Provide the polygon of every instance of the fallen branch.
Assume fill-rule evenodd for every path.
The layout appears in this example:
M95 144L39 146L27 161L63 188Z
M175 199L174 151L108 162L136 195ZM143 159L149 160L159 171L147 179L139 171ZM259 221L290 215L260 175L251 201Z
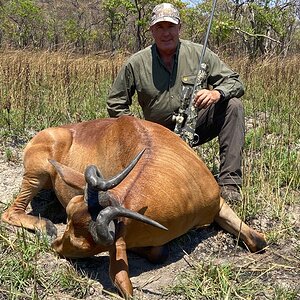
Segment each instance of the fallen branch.
M262 37L270 40L276 43L281 44L282 44L281 42L273 38L263 34L253 34L243 30L237 27L233 27L230 29L233 29L242 33L251 37Z

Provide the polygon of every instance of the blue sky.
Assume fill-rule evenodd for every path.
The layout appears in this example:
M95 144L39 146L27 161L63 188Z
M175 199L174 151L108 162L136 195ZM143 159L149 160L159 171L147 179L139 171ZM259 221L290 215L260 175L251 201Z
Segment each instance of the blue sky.
M201 0L183 0L183 2L188 3L189 6L193 6L201 2Z

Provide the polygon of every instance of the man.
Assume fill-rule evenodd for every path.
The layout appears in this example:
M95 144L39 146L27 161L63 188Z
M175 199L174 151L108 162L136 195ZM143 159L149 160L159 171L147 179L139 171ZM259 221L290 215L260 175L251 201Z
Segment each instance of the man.
M178 112L182 90L188 87L192 87L198 70L202 46L179 38L181 25L179 12L172 4L164 3L156 6L153 10L150 28L155 43L131 56L120 71L113 85L107 101L108 112L111 117L117 117L124 114L131 115L130 107L133 95L137 93L139 104L142 108L145 119L161 124L173 131L175 124L173 116ZM194 100L194 105L200 109L195 133L199 135L199 140L196 145L202 144L218 137L220 148L220 170L218 181L221 188L221 194L227 201L236 203L241 200L240 189L242 182L242 173L241 169L242 151L244 140L244 116L242 103L238 98L244 94L244 89L238 75L222 62L211 50L207 49L204 58L204 62L208 67L208 76L207 80L209 88L198 91Z

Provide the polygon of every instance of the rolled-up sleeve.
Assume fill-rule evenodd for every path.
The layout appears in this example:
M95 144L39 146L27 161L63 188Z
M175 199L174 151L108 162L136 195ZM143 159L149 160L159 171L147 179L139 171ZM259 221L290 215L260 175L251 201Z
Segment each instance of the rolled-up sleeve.
M221 91L224 96L224 99L229 99L235 97L242 97L244 94L244 86L239 76L239 74L230 69L223 61L219 59L217 55L211 51L208 50L207 52L209 64L208 84L212 86L215 89Z
M134 95L135 91L134 75L130 64L126 63L121 69L118 74L111 88L111 90L108 96L107 103L107 110L110 117L117 117L123 115L133 115L130 110L130 107L132 103L132 96Z

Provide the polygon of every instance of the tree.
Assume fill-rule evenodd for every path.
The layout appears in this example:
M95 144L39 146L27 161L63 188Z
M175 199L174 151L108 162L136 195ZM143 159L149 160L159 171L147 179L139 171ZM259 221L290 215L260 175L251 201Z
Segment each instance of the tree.
M67 47L72 47L72 50L83 53L89 53L93 51L109 51L114 52L118 50L134 52L143 48L152 42L152 38L149 32L149 25L152 9L160 0L84 0L8 0L0 2L0 47L8 46L16 48L36 47L34 48L57 50ZM245 54L252 58L274 54L288 55L291 51L298 52L300 45L299 21L300 9L299 0L218 0L215 14L209 38L209 46L212 50L226 52L230 54ZM212 5L212 0L197 1L195 5L189 5L187 1L179 0L169 0L181 10L182 26L181 37L197 42L203 42Z
M121 35L123 34L124 30L128 24L128 20L129 20L131 15L135 8L133 3L129 0L104 0L102 5L104 10L106 25L107 23L109 36L110 37L111 51L114 52L121 46L120 43Z
M136 44L135 51L140 50L146 46L147 38L147 34L149 26L150 14L151 10L150 9L151 2L150 4L149 1L145 0L134 0L135 9L136 15L135 25L136 29Z
M2 32L3 32L13 45L19 48L23 48L29 46L31 43L34 47L38 47L42 45L43 33L43 15L41 10L36 4L34 0L11 0L1 4L1 14L3 21L1 27Z
M267 55L273 53L282 54L286 55L286 51L291 41L291 37L296 29L296 0L289 1L283 0L274 1L268 0L251 0L239 3L238 0L234 3L235 7L235 12L239 11L239 14L235 13L235 27L233 28L242 39L246 48L248 54L252 58L263 55Z

